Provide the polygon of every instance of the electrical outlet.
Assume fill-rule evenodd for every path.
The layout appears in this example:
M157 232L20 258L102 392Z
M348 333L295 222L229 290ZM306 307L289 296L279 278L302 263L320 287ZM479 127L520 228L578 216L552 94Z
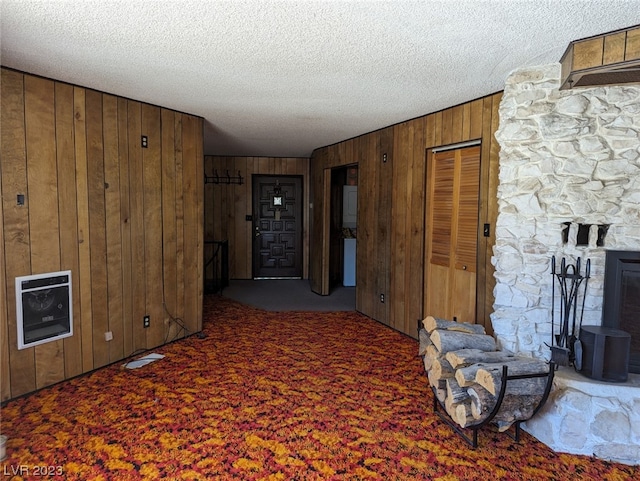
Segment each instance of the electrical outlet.
M104 338L105 336L105 341L109 341L113 340L113 333L110 331L106 332L105 331Z
M150 317L149 315L145 315L143 319L143 327L146 328L150 327Z
M380 301L381 303L385 303L385 296L382 292L380 295Z

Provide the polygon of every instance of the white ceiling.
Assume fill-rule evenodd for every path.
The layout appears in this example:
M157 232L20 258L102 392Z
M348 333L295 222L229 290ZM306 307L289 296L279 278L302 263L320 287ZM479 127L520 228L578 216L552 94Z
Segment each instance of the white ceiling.
M314 149L502 90L508 73L519 67L558 62L570 41L640 24L640 0L452 0L394 1L220 1L84 0L17 1L1 0L1 61L4 66L205 117L205 154L251 156L309 156Z

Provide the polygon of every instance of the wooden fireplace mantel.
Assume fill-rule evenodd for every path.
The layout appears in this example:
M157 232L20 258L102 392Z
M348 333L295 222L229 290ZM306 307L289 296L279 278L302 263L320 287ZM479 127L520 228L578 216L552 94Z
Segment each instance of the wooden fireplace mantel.
M625 29L571 42L561 59L561 90L579 87L590 87L604 85L613 85L631 83L640 83L640 26L633 26Z

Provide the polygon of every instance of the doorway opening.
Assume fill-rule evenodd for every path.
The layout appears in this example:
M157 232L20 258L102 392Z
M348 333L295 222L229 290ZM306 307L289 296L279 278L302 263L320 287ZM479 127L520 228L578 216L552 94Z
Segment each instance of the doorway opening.
M329 274L330 290L340 287L356 287L357 204L358 178L358 165L351 165L343 167L332 169L331 174L330 229Z

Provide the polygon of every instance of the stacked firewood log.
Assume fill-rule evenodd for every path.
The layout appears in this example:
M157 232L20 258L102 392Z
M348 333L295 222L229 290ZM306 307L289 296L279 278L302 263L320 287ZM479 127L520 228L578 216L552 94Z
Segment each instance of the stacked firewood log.
M549 372L549 366L545 361L517 355L507 350L498 350L495 340L492 336L487 335L482 325L456 322L428 316L422 321L423 327L419 333L420 344L419 353L423 358L429 382L438 400L452 420L463 428L476 425L486 420L494 410L500 393L504 365L508 367L507 376L540 374ZM501 431L507 430L514 422L528 420L542 399L547 381L546 377L507 380L505 393L498 412L492 420Z

